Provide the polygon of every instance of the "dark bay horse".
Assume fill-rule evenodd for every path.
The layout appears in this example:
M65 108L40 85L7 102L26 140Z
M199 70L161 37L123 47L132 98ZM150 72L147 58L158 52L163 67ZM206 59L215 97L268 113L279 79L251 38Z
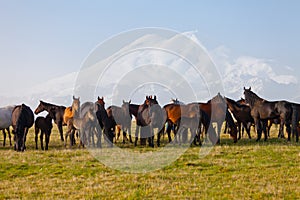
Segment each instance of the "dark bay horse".
M31 109L27 105L23 104L15 107L12 113L12 123L13 131L12 131L14 135L15 141L14 149L17 151L24 151L26 148L25 141L26 143L26 137L29 129L34 123L34 115Z
M125 143L125 139L127 139L128 140L126 135L129 134L129 139L130 143L132 143L131 132L131 125L132 117L129 110L129 105L131 102L132 101L126 102L123 99L123 103L121 107L117 106L111 106L106 109L108 116L110 116L112 115L115 121L118 126L116 127L118 131L116 131L116 140L119 138L121 129L123 132L123 143Z
M40 135L41 149L44 150L43 141L43 136L45 133L45 141L46 145L45 150L48 150L48 146L50 139L51 131L53 127L52 122L52 118L49 114L45 117L42 117L40 116L36 118L35 123L35 137L36 149L38 149L38 136L39 132L41 132Z
M244 86L244 93L246 102L248 103L251 109L251 115L254 119L255 125L257 132L258 138L257 136L257 141L261 140L262 131L264 132L265 140L267 140L267 132L266 128L267 124L267 120L276 118L280 118L280 134L283 138L284 135L283 130L284 124L286 127L286 129L289 135L291 131L291 127L290 127L292 116L293 111L291 103L286 101L268 101L261 98L253 92L251 91L251 87L247 90Z
M113 139L115 135L115 129L116 123L112 116L108 116L108 114L104 106L105 104L103 96L102 98L98 97L98 99L96 103L96 115L101 128L103 131L105 138L111 148L113 145Z
M226 102L229 109L237 121L239 133L239 135L238 139L242 138L241 137L241 130L242 124L246 129L246 131L248 135L249 139L251 139L250 130L251 124L255 122L254 121L251 115L251 109L249 106L237 103L237 102L229 98L225 97Z
M146 99L143 104L139 105L137 115L137 122L136 120L137 126L141 126L141 134L140 132L141 138L141 144L143 145L145 144L145 140L148 139L148 142L150 147L154 147L154 128L158 128L158 134L160 137L161 131L162 133L165 120L164 122L164 113L157 100L155 95L153 99L152 96L146 96ZM158 146L160 145L158 139Z
M57 125L60 134L61 140L62 141L64 141L63 133L63 129L62 126L67 124L64 124L63 122L63 118L66 107L64 106L60 106L44 102L45 101L40 101L40 103L37 108L36 108L34 112L36 115L40 113L40 112L47 111L50 115L54 121Z

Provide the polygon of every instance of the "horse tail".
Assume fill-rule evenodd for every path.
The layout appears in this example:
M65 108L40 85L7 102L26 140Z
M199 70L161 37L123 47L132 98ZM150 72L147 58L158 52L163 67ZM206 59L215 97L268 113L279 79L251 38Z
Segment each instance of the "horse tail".
M298 128L297 130L299 123L298 125L299 119L298 106L293 104L292 105L292 133L295 137L296 135L296 140L298 140ZM289 138L290 140L290 135Z

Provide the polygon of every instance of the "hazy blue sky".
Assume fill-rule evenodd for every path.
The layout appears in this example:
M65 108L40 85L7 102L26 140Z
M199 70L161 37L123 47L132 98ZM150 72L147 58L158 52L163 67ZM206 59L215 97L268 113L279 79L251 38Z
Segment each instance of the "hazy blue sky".
M0 67L1 71L0 88L0 96L15 90L16 87L27 88L47 80L78 70L84 59L93 48L101 42L111 36L130 29L145 27L163 27L173 29L180 32L195 31L198 38L209 50L222 46L226 47L231 57L250 56L274 61L275 71L278 75L288 69L292 69L293 75L299 77L300 59L299 55L300 49L300 1L278 1L274 0L252 1L229 0L219 1L176 1L172 0L156 1L78 1L52 0L48 1L16 0L0 0Z

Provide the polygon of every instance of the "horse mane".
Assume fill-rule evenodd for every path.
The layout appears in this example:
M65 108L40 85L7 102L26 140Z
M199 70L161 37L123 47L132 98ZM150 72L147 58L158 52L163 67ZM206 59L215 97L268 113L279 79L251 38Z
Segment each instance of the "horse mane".
M261 101L259 102L266 101L260 97L252 91L249 89L245 89L245 97L251 106L252 106L254 105L256 101ZM247 94L247 99L246 97Z
M20 111L16 124L16 134L21 133L19 132L23 133L23 129L25 128L26 118L26 112L27 106L24 104L23 104L19 106L16 106L20 108L20 109L19 113Z
M45 106L54 108L61 107L65 109L66 107L65 106L61 106L50 103L40 100L41 103Z

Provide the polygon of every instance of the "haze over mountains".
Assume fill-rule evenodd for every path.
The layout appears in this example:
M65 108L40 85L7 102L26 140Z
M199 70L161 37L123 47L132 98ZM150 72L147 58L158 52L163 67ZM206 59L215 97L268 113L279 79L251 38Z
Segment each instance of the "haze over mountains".
M177 86L172 90L183 90L191 86L202 97L201 101L207 101L209 98L209 91L207 91L207 84L214 84L206 82L205 77L210 75L206 72L201 72L202 79L195 75L193 69L176 56L165 53L150 50L144 51L135 51L131 54L118 59L106 72L106 77L95 80L95 75L100 74L102 69L100 66L106 65L116 57L108 55L101 60L91 64L91 67L80 72L81 78L84 77L90 84L84 85L85 88L79 90L93 91L94 97L89 96L89 101L95 101L98 95L106 97L107 101L107 106L113 103L113 94L122 94L123 87L129 89L134 81L141 82L144 80L154 80L153 85L140 85L135 91L129 90L132 94L122 97L127 101L129 97L135 103L142 103L145 94L157 94L159 103L163 105L169 102L172 97L180 99L187 102L192 101L185 96L178 96L173 92L168 92L166 87L155 84L156 74L163 76L158 80L163 81L168 80L165 85L172 84ZM276 65L275 61L248 56L232 57L229 50L225 46L221 46L215 49L206 50L216 66L224 86L225 95L234 99L238 99L243 96L243 86L247 87L251 86L256 93L268 99L285 99L298 101L298 94L300 94L298 78L293 75L293 69L287 66L272 66ZM78 87L81 87L80 82L76 83L78 72L72 72L36 85L31 88L21 88L19 94L20 95L0 96L0 106L15 104L25 103L29 105L34 109L38 104L40 99L60 105L71 105L72 99L72 95L78 93ZM126 51L135 47L144 42L149 45L158 44L162 47L167 48L172 48L174 38L164 41L158 37L147 35L131 42L124 46L120 51ZM131 74L131 71L137 71L137 69L147 63L171 66L174 71L171 77L166 77L170 69L157 66L157 72L144 70ZM201 45L194 33L188 31L185 35ZM181 51L187 54L194 52L187 46L183 46ZM284 70L278 70L278 68L285 69L283 74L279 74Z

